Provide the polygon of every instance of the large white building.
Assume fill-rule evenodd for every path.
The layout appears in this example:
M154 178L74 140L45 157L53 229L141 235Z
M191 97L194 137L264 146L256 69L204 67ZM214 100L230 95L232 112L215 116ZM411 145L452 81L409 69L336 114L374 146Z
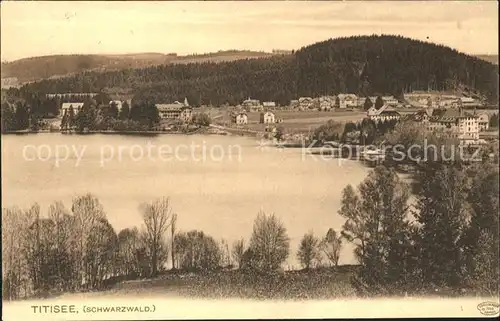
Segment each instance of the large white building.
M192 119L193 114L192 113L192 109L186 99L183 104L177 101L171 104L157 104L155 105L157 108L161 119L180 119L184 121L188 121Z
M470 113L464 112L462 108L456 109L430 109L418 112L412 115L412 119L423 124L427 130L434 131L441 131L449 133L452 137L456 138L465 143L471 143L476 142L479 138L479 133L480 129L479 124L479 116Z

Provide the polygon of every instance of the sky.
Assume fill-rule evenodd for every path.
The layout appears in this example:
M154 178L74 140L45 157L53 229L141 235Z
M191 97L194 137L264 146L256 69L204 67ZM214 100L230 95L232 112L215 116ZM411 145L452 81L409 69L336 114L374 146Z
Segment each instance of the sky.
M446 45L469 54L498 54L498 3L493 1L434 1L430 2L404 1L379 2L375 1L353 1L331 2L290 1L150 2L68 2L63 1L33 2L1 1L1 61L7 61L36 56L59 54L118 54L148 52L188 54L210 52L233 49L267 51L274 49L296 49L325 39L355 35L385 34L400 35L412 38Z

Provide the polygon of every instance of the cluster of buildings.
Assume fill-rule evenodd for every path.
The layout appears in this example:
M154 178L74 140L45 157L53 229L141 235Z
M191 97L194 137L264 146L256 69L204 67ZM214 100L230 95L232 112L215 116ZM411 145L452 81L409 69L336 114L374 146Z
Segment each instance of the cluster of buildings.
M46 94L46 97L50 99L57 98L83 98L81 99L88 98L92 98L98 95L98 93L52 93L50 94Z
M453 94L449 94L440 92L424 91L414 91L410 93L404 94L404 98L407 103L412 107L429 108L456 108L463 107L467 108L482 107L483 103L479 100L475 99L471 97L460 96Z
M367 99L369 99L374 106L378 96L362 97L355 94L339 94L337 95L328 95L314 98L308 97L300 97L299 99L290 101L290 108L303 111L308 110L313 110L328 111L337 108L341 109L356 108L363 108ZM405 105L400 102L393 96L380 96L384 103L384 105L388 105L392 107L402 107Z
M240 110L236 111L233 111L230 113L231 123L238 125L244 125L248 124L248 115L246 111L244 110ZM260 112L259 123L261 124L265 124L269 125L277 123L281 123L283 120L276 117L275 113L271 111Z
M394 108L456 108L463 107L467 108L480 107L484 104L480 100L469 97L459 96L452 94L446 94L439 92L419 91L415 91L404 95L403 99L398 99L390 95L380 97L384 105ZM342 109L357 108L363 108L367 100L370 100L371 104L375 106L378 96L371 96L365 97L347 93L343 93L336 95L328 95L314 98L308 97L301 97L290 102L290 108L301 111L314 110L327 111L336 108Z
M250 97L245 100L233 110L230 113L231 123L238 125L244 125L248 124L248 113L253 112L260 112L259 123L264 124L272 124L282 122L281 119L276 118L275 113L271 110L274 110L277 106L275 102L271 101L266 101L262 102L256 99L251 99Z
M255 99L251 99L249 96L249 98L243 101L241 105L237 106L238 107L243 109L248 112L261 112L265 110L265 109L269 109L276 108L276 103L271 101L265 101L261 103L260 100Z
M397 109L389 104L384 104L380 109L373 106L367 110L367 117L377 123L387 121L398 121L404 119L416 122L424 126L427 131L440 131L447 132L450 136L458 139L464 144L477 143L479 140L479 133L483 131L487 131L489 127L489 117L487 113L477 113L475 108L473 112L466 112L460 103L457 108L453 108L449 105L442 104L436 104L436 108L432 107L433 105L427 106L414 113L403 116L397 111Z
M72 109L74 109L73 110L74 115L76 115L80 112L83 107L84 103L82 102L65 102L61 104L61 113L59 114L63 115L67 113ZM121 110L124 102L123 102L119 100L112 100L106 105L100 107L109 107L113 105L117 107L119 113ZM130 105L131 101L130 100L126 102Z
M183 103L176 101L170 104L155 104L156 108L158 109L159 115L162 120L169 119L179 119L183 121L190 121L193 116L193 111L188 102L186 97ZM61 115L68 113L72 109L75 116L80 112L83 107L84 103L82 102L65 102L61 104ZM101 106L102 108L109 107L113 105L117 107L119 113L121 111L123 106L124 102L120 100L112 100L106 105ZM94 94L90 93L88 94L74 94L70 94L75 97L93 97ZM67 94L50 94L51 98L58 97L66 97ZM129 106L131 106L131 100L127 101Z
M466 144L479 142L479 132L488 130L489 126L489 117L487 113L466 112L463 108L459 107L460 108L437 108L439 109L427 108L412 114L407 118L420 124L430 131L441 131L449 133L451 137L456 138Z

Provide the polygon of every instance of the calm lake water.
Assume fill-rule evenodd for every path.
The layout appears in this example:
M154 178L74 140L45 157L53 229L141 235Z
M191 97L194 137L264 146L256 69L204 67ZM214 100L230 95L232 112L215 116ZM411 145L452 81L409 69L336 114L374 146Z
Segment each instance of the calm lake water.
M255 139L246 137L163 135L150 137L144 136L38 134L34 135L2 135L2 207L16 205L25 208L38 201L45 216L52 201L61 200L70 209L73 197L89 192L97 196L103 205L108 219L117 232L125 227L141 226L140 204L164 196L170 197L173 210L179 215L178 224L179 230L200 229L218 239L223 238L231 243L243 236L247 242L251 235L253 221L260 210L278 215L286 226L291 242L291 250L288 266L298 268L296 253L301 236L310 230L322 238L330 227L339 231L344 221L337 213L340 207L341 191L347 184L358 185L366 176L369 170L357 161L323 159L319 156L304 156L301 149L281 149L265 146ZM354 263L351 246L345 245L341 254L341 263Z

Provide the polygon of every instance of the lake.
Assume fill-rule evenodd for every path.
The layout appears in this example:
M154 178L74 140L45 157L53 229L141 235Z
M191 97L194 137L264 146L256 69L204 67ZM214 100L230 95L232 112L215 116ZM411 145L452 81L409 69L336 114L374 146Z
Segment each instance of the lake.
M39 202L43 216L52 202L60 200L70 209L73 197L89 192L97 196L103 205L108 219L117 232L123 228L141 226L140 204L164 196L170 197L173 210L178 214L178 228L182 230L199 229L219 240L223 238L231 243L242 237L248 242L252 232L253 221L259 211L276 214L284 222L291 240L290 256L286 267L299 268L295 253L301 237L310 230L322 238L329 227L339 230L345 220L336 213L340 207L341 191L347 184L358 185L366 176L370 169L355 161L331 159L324 159L319 156L304 156L301 148L277 149L250 137L217 136L163 135L154 136L92 135L69 135L44 133L25 135L2 135L2 207L16 205L26 209L32 202ZM354 263L352 246L344 245L339 263L344 264Z

